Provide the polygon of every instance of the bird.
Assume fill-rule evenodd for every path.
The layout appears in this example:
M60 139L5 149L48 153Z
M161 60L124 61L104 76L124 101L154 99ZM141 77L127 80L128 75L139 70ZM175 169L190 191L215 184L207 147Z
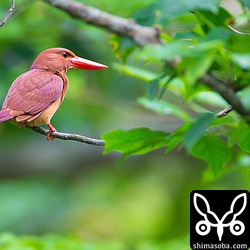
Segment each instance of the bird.
M29 127L41 126L44 124L48 125L49 130L46 136L47 140L53 140L54 138L51 134L57 131L51 123L51 119L63 101L68 88L68 79L66 74L68 70L76 68L76 69L93 70L106 69L108 66L86 59L76 56L73 52L68 49L62 48L50 48L41 52L36 58L32 64L30 70L22 74L14 80L8 91L0 111L0 123L8 120L20 127L24 126Z

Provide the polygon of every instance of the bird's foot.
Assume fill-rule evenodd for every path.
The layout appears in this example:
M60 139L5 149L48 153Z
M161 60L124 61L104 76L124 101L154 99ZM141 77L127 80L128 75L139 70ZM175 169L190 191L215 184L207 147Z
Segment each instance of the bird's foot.
M55 138L51 135L53 132L57 132L57 131L49 122L47 125L49 128L50 129L49 132L48 132L46 137L48 141L54 140Z

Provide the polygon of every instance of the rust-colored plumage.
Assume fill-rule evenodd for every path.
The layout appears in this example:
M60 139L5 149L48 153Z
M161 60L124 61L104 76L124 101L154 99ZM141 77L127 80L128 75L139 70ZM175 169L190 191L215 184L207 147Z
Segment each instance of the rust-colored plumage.
M33 63L29 71L19 76L12 84L7 94L0 112L0 122L8 120L18 125L19 127L26 126L32 127L46 124L50 129L47 135L47 140L51 140L54 138L50 135L57 130L51 125L50 120L62 102L67 91L68 85L68 79L66 75L67 70L74 68L92 70L102 69L107 68L107 66L78 57L72 51L62 48L52 48L44 51L39 54Z

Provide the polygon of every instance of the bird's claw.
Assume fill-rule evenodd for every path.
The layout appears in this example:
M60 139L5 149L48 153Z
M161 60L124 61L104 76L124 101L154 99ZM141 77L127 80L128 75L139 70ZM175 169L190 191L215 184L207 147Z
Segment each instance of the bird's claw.
M49 135L49 132L46 137L47 140L50 141L54 140L55 138L54 137Z
M48 141L54 140L56 138L51 135L53 132L57 132L57 131L50 123L46 125L48 126L50 130L48 132L46 137Z

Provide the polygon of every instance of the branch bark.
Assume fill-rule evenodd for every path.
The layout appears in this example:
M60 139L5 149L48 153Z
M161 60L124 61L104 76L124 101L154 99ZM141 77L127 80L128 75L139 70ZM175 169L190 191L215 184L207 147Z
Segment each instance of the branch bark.
M212 75L210 74L206 74L200 78L201 81L208 86L218 93L231 105L232 105L233 109L237 111L249 124L250 122L250 113L243 105L239 99L235 91L230 85L223 81L218 79Z
M147 44L156 44L160 42L159 37L159 30L156 28L139 25L135 23L131 20L119 17L105 12L93 7L87 6L82 3L76 2L69 0L43 0L54 6L66 12L75 18L78 18L86 22L106 29L119 35L128 37L134 41L134 42L140 46L143 46Z
M233 106L231 105L229 106L216 114L215 117L220 118L222 118L229 114L233 109Z
M72 140L96 146L105 146L105 144L103 140L99 139L90 138L88 137L76 134L63 133L59 132L53 132L51 135L55 138L63 140ZM27 127L38 133L46 136L49 130L45 129L41 127Z
M11 2L11 6L8 12L8 13L3 20L3 21L0 22L0 27L4 25L8 20L12 14L14 10L15 6L15 0L12 0Z

